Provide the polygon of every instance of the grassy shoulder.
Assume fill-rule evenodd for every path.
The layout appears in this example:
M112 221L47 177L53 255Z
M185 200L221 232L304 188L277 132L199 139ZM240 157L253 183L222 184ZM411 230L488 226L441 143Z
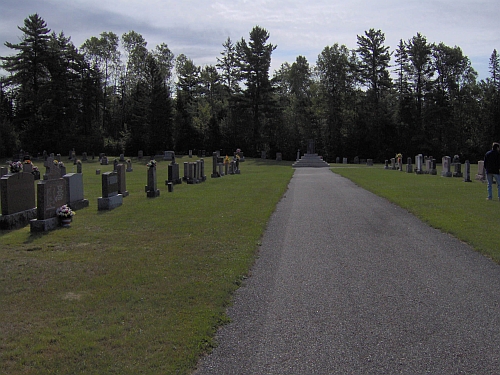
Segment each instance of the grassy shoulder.
M196 364L199 356L211 348L216 328L227 321L225 311L233 293L247 273L254 260L260 239L270 215L286 189L293 172L291 164L249 159L241 164L242 174L211 179L211 160L206 159L207 182L196 185L175 185L173 193L168 193L166 185L168 162L160 162L157 169L159 198L147 198L144 189L147 179L145 161L133 160L133 172L127 174L127 189L131 194L123 200L123 205L111 211L97 211L97 199L101 194L101 176L95 173L96 168L104 172L112 169L112 165L102 166L95 161L83 162L84 195L90 202L90 207L77 211L70 229L63 228L44 234L31 234L28 227L13 231L0 231L0 322L0 355L3 371L10 374L84 373L89 374L115 373L120 374L188 374ZM187 157L176 160L182 165Z
M486 183L475 180L465 183L463 178L454 178L440 177L440 168L437 175L433 175L409 173L384 169L380 164L372 167L348 165L334 165L333 172L346 177L358 185L406 209L433 227L450 234L469 244L478 251L500 263L500 233L498 223L500 223L500 204L499 200L487 201ZM477 172L477 166L471 166L471 179Z

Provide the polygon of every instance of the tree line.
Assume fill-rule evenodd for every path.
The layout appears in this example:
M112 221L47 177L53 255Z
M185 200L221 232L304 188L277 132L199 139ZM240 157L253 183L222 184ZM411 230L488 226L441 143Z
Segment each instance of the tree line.
M277 46L269 42L270 32L257 25L249 32L249 39L225 40L215 65L198 66L184 54L175 56L165 43L150 49L141 34L131 30L120 37L112 32L104 32L87 40L77 49L64 33L54 33L37 13L24 19L24 26L18 28L23 33L18 44L4 42L14 53L1 57L3 69L8 73L0 79L0 156L8 156L22 148L36 154L44 150L61 153L75 148L77 153L88 152L135 155L140 150L150 155L167 149L186 154L189 149L231 152L240 147L250 157L265 151L272 157L280 151L285 159L294 160L298 149L305 150L308 139L316 139L316 151L329 161L344 157L372 158L380 162L400 152L409 157L421 153L439 158L445 155L458 155L471 161L480 160L493 141L500 141L500 57L494 49L489 64L490 77L479 81L470 61L460 48L430 42L420 33L408 40L401 40L393 52L386 44L382 30L371 29L357 36L357 48L351 49L337 43L324 47L313 66L301 55L292 63L284 63L270 76L271 56Z

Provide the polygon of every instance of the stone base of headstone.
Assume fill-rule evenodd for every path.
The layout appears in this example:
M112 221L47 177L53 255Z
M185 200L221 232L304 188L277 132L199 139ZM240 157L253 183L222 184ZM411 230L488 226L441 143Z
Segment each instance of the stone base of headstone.
M211 178L217 178L221 177L219 173L217 171L216 173L212 173L211 176Z
M441 176L444 177L451 177L453 176L452 172L441 172Z
M117 195L106 198L102 197L98 198L98 211L107 210L111 210L122 205L123 203L123 197L121 194L117 194Z
M409 164L407 164L406 167L406 172L408 173L412 173L413 171L413 165ZM414 171L417 173L418 175L418 171Z
M7 215L0 215L0 230L13 230L18 229L24 227L29 224L31 220L35 219L37 216L37 211L36 207L31 209L27 210Z
M54 218L44 219L45 220L35 219L30 221L30 231L33 232L45 232L50 231L56 229L59 225L59 218L57 217L52 217Z
M76 211L85 208L89 206L89 200L87 199L82 199L84 200L80 200L73 202L71 202L68 204L70 208L74 211Z
M127 167L126 172L133 172L133 168L128 168Z
M160 190L158 189L154 190L154 189L152 190L146 190L147 196L149 198L154 198L160 196Z
M129 191L127 190L123 192L120 192L120 194L124 197L130 196L129 195Z

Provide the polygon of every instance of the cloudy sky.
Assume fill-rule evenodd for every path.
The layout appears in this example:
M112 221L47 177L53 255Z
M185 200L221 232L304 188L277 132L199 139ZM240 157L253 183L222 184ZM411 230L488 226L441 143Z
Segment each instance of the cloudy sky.
M386 36L386 45L394 52L400 39L409 40L419 32L431 43L442 42L449 46L459 46L471 61L481 80L488 77L488 61L494 48L500 51L500 4L497 0L270 0L24 0L0 0L0 56L12 55L12 51L4 46L5 41L17 43L22 33L18 28L29 15L37 13L44 19L51 30L71 37L74 44L78 47L87 39L106 31L111 31L120 36L125 32L133 30L141 34L148 43L148 48L153 49L157 44L166 43L175 55L182 53L194 60L197 65L214 64L223 49L222 45L228 36L235 42L243 37L248 41L250 32L257 24L270 32L269 42L277 46L272 56L272 70L278 69L283 62L293 63L298 55L305 56L310 64L314 65L323 48L335 43L344 44L350 49L356 48L357 36L372 28L381 30Z

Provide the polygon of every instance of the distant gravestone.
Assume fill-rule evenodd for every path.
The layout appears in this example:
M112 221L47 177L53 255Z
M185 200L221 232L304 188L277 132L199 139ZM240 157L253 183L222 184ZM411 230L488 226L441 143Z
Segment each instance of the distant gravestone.
M415 168L415 173L418 174L423 174L423 156L422 154L418 154L415 158L416 165Z
M127 162L127 167L126 172L131 172L133 171L132 164L132 163L130 159L128 159Z
M221 177L217 169L217 164L218 156L216 152L214 152L212 158L213 159L212 164L213 169L212 170L211 178L217 178Z
M367 159L367 164L366 162L367 166L373 166L373 159Z
M110 172L106 172L101 174L102 188L102 197L98 197L98 210L111 210L122 205L123 201L123 197L118 191L118 174L115 170Z
M282 153L278 153L280 152L276 153L276 161L282 161Z
M119 162L125 162L124 154L120 154L119 158Z
M175 160L175 155L174 151L164 151L163 160L166 161L170 161Z
M142 159L144 156L143 151L141 150L139 151L138 152L138 159L141 160L142 160Z
M159 196L161 191L157 189L156 167L157 166L150 166L152 167L148 167L147 176L147 184L145 187L145 192L147 193L147 197L150 198L154 198Z
M442 169L441 176L446 177L452 177L451 166L451 157L447 156L444 156L442 159Z
M168 166L168 178L166 182L166 184L170 183L175 184L181 184L182 180L180 176L180 172L179 168L180 168L179 164L175 162L175 154L171 162Z
M475 177L476 180L484 181L485 179L485 173L484 162L485 161L482 160L478 161L478 172Z
M100 165L101 164L102 165L108 165L108 160L107 156L103 155L105 156L102 156Z
M129 193L126 189L126 174L125 165L121 163L118 163L115 169L117 173L118 181L118 193L122 195L124 197L128 197Z
M261 151L261 159L266 159L266 151Z
M465 167L464 182L472 182L470 178L470 164L469 160L466 160L465 163Z
M307 148L307 154L314 154L315 152L315 141L313 139L309 139L308 141Z
M82 155L82 161L87 161L88 159L88 157L87 152L83 152Z
M407 158L406 171L408 173L412 173L413 171L413 166L411 157L409 157Z

